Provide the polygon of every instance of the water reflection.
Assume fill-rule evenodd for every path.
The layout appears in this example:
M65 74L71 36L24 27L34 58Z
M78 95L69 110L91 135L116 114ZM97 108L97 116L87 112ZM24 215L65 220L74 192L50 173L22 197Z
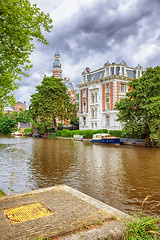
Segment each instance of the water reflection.
M0 160L1 188L6 191L9 184L9 177L12 171L16 171L16 178L14 184L14 188L15 192L23 192L27 190L51 186L58 184L66 184L102 201L126 212L131 212L133 207L137 213L140 209L141 203L146 196L154 194L151 201L148 204L148 208L155 206L160 200L160 149L143 148L139 147L125 146L116 147L101 145L91 145L87 142L78 142L70 140L56 140L44 139L22 138L16 139L0 138ZM152 213L160 215L159 207L152 209Z

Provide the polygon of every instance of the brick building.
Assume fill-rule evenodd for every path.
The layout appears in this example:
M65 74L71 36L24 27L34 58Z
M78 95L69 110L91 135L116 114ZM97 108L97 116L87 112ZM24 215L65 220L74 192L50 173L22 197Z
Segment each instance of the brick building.
M11 106L5 107L3 112L5 113L10 112L12 112L17 111L15 112L25 111L26 109L26 101L23 102L25 103L18 101L15 106Z
M141 77L142 73L142 67L138 65L136 68L128 67L124 61L118 64L114 63L110 63L107 61L103 68L92 71L88 68L82 73L82 83L78 85L80 95L79 102L79 124L80 122L79 128L80 130L91 129L102 129L106 128L110 130L121 130L124 125L117 121L117 112L114 108L115 103L120 101L121 99L125 98L126 94L128 91L128 84L133 78L137 78Z

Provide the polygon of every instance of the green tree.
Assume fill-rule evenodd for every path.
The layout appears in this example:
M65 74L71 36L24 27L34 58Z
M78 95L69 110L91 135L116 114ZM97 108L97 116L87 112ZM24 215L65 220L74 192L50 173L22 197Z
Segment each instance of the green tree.
M32 120L30 114L28 110L24 110L26 111L21 111L18 113L17 114L16 118L15 118L18 124L19 121L20 122L32 122Z
M69 95L66 93L67 87L63 84L61 79L57 79L52 76L53 77L44 77L40 85L37 86L36 89L37 92L35 94L31 95L31 101L30 99L31 105L29 106L29 110L32 118L42 127L42 124L48 127L49 129L49 126L53 128L54 127L56 131L57 129L57 123L56 119L58 118L61 122L62 119L68 119L75 118L76 114L76 105L72 104L70 101Z
M70 121L70 124L72 124L76 126L78 129L79 127L79 118L77 117L73 119Z
M18 122L32 122L33 125L33 120L31 118L29 114L29 111L27 110L18 112L14 111L16 112L11 112L0 114L0 133L2 133L7 134L12 132L12 131L17 129L17 126Z
M118 116L118 120L125 123L124 129L122 133L132 137L135 136L143 138L147 138L148 137L154 139L154 141L160 140L160 67L158 66L154 68L147 68L145 72L143 73L142 77L138 79L134 79L128 84L131 90L131 91L126 94L127 98L123 99L118 103L116 103L116 109L119 110Z
M8 113L4 114L0 114L0 133L6 134L11 133L16 126L16 120L12 118L12 116Z
M51 26L52 21L49 14L45 14L38 8L36 4L32 6L28 0L0 0L0 57L1 55L0 62L0 110L2 111L3 107L7 104L11 104L15 103L13 91L18 88L18 84L14 80L21 80L21 75L28 76L25 72L27 70L32 66L29 57L34 48L33 39L34 37L40 42L44 44L48 44L42 32L42 27L45 31L50 32L52 25Z

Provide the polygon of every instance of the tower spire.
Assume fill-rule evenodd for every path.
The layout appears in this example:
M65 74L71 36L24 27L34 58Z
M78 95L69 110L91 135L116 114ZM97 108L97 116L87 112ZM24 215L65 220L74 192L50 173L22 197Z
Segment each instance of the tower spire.
M58 50L54 56L53 68L52 73L53 74L55 78L62 78L62 72L60 60L60 54L58 52Z

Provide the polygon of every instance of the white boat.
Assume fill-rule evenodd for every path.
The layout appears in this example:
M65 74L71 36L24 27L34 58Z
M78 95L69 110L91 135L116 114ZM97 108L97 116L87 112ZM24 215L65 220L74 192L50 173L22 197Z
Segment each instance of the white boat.
M22 136L22 133L21 133L17 131L12 133L11 134L11 135L16 137L17 136Z
M74 134L73 139L77 141L82 141L84 137L83 135L75 135Z
M110 134L102 133L100 134L94 134L92 140L89 141L92 143L98 143L113 144L120 144L120 138L111 136Z

